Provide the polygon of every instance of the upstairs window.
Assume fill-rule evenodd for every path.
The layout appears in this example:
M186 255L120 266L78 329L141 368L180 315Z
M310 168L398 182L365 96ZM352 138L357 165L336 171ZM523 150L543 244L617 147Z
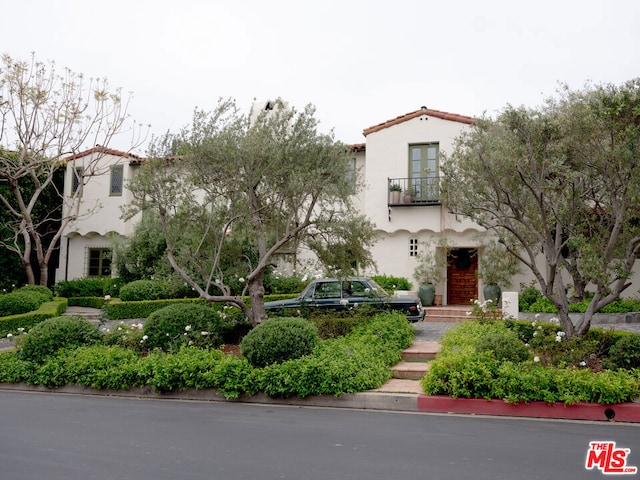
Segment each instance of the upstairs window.
M72 178L72 194L76 193L80 185L81 180L83 175L83 167L75 167L73 171Z
M434 201L439 199L439 143L428 143L426 144L411 145L409 148L409 172L411 187L415 198L421 201Z
M123 187L124 167L121 165L116 165L111 167L110 193L111 196L121 196L123 191Z

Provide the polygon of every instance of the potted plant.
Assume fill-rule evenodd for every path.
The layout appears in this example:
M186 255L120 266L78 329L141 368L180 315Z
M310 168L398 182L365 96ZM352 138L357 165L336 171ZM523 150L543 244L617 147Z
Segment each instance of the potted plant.
M392 183L394 184L390 184L389 188L390 192L390 203L392 204L396 204L400 203L402 191L402 189L400 185L396 183Z
M490 300L497 306L501 296L501 287L509 287L512 281L512 277L520 271L518 260L509 252L503 244L495 241L491 241L480 250L478 278L483 282L483 293L485 301Z
M403 202L406 203L412 203L413 201L414 193L414 189L412 188L408 188L404 190Z
M423 242L417 256L418 263L414 271L414 277L419 285L418 295L424 307L433 305L435 294L435 286L443 280L446 264L446 255L443 248L439 249L432 246L431 242Z

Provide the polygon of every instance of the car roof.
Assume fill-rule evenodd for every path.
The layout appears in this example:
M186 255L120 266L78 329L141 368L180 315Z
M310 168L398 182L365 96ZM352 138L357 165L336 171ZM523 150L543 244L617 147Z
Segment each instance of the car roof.
M347 281L360 280L371 281L371 279L367 277L345 277L343 278L322 278L314 280L315 281Z

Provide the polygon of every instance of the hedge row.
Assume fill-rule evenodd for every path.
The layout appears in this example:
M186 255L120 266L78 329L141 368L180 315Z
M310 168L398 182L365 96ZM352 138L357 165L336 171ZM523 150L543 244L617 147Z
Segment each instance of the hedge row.
M307 396L321 394L337 395L367 390L381 386L390 376L389 367L400 359L402 350L411 344L415 333L403 314L380 314L366 325L360 326L346 337L324 341L310 355L261 369L252 367L247 360L224 354L218 350L205 350L185 347L173 354L154 352L142 357L134 351L114 346L99 345L82 347L72 350L62 350L50 357L41 365L23 360L16 352L0 353L0 382L36 384L51 387L74 384L95 388L126 389L151 386L158 392L187 389L213 388L228 398L235 398L243 394L252 395L261 391L273 397Z
M522 361L517 355L509 354L514 339L518 341L518 334L501 322L482 324L478 322L466 322L451 329L441 340L441 351L420 383L427 394L466 398L502 399L512 403L538 401L572 404L579 402L593 402L603 404L615 404L632 400L640 395L640 370L603 371L595 373L586 368L559 368L541 365L532 358ZM488 342L488 340L499 338L500 342Z
M170 305L181 303L204 303L204 299L178 299L158 300L138 301L124 302L117 299L108 302L106 309L106 317L110 320L132 319L141 318L146 318L155 311Z
M56 298L52 301L44 303L35 311L22 314L12 315L0 318L0 337L4 337L9 333L16 333L19 328L28 329L49 318L58 316L65 312L68 304L66 298Z
M116 320L140 318L146 318L155 311L166 306L178 303L204 303L205 299L197 298L190 299L186 298L180 299L138 301L125 302L115 299L108 302L106 309L106 317L111 320ZM219 310L227 310L227 316L231 316L238 321L242 321L246 318L239 309L232 307L227 307L222 303L211 303L212 308ZM275 295L265 295L265 301L272 301L291 298L291 295L279 294ZM75 297L70 303L70 305L81 305ZM244 301L250 304L249 298L245 296ZM102 308L102 306L95 308Z
M93 308L102 309L105 305L106 301L104 297L72 297L68 299L68 306L75 306Z

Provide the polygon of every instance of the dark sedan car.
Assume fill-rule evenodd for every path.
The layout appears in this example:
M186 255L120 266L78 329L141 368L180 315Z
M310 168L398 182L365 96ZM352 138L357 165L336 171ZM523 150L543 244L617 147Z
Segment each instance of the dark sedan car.
M288 309L310 308L332 310L342 310L356 307L362 305L367 305L377 310L385 310L400 311L406 314L408 320L414 322L422 320L425 314L419 298L409 296L401 297L394 297L390 295L373 280L366 278L348 278L344 279L329 278L312 281L306 288L300 296L294 299L265 302L267 313L272 312L285 315Z

